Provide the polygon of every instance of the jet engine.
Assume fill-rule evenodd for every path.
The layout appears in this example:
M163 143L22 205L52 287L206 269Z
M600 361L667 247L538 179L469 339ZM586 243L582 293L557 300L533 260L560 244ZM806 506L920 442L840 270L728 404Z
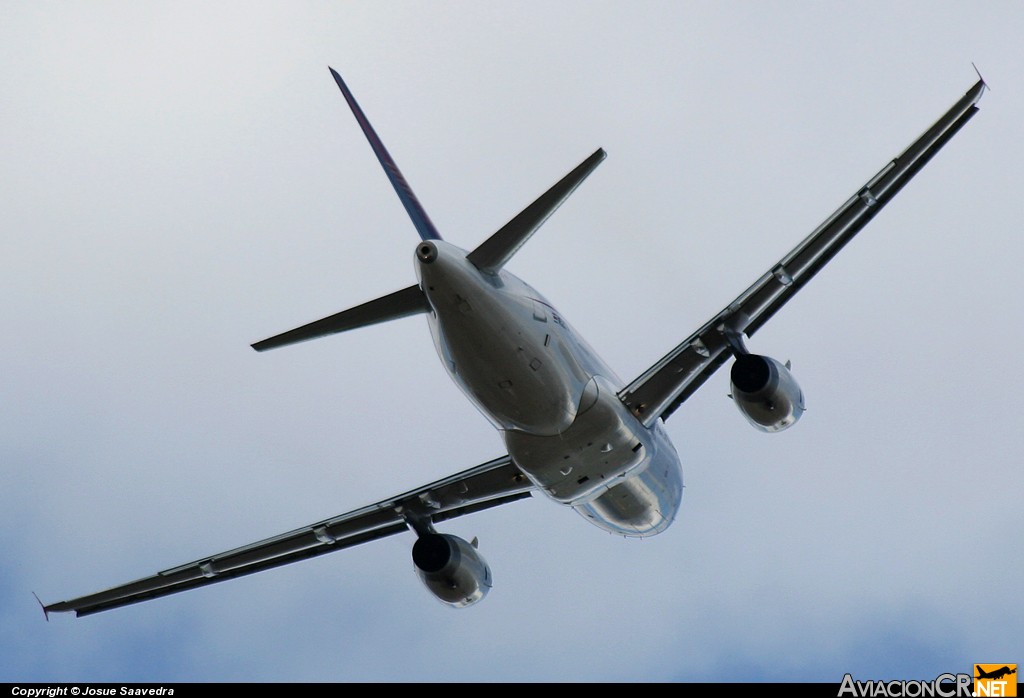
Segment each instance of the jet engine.
M748 354L740 354L734 362L731 371L731 386L733 399L739 409L754 427L765 432L776 432L784 430L797 422L805 409L803 393L787 367L771 357Z
M493 585L490 569L486 562L475 548L476 540L471 544L453 535L433 533L426 533L419 537L413 547L413 559L418 575L430 592L445 604L458 608L469 606L483 599Z

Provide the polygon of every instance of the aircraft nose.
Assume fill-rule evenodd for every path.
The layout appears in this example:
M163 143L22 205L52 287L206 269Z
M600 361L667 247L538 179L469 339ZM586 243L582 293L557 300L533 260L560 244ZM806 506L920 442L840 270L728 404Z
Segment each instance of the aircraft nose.
M431 264L437 259L437 247L431 241L424 241L417 246L416 251L416 256L419 261L424 264Z

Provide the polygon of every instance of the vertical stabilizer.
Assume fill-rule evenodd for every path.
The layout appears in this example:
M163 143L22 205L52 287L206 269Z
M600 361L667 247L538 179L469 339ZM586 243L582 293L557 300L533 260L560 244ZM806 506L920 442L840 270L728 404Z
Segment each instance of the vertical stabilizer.
M391 156L376 133L338 72L329 67L330 71L359 124L418 232L422 240L442 239Z

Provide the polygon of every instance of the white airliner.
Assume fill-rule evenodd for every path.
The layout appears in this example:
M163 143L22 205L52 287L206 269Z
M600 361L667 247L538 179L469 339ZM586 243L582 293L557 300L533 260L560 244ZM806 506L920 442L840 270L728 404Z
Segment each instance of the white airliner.
M667 529L679 510L684 485L679 457L665 430L663 421L731 357L731 396L752 426L771 433L793 426L804 410L804 396L785 364L747 351L745 342L853 238L975 113L986 85L980 78L961 99L899 156L887 164L814 231L729 304L636 379L624 385L543 295L505 270L503 266L606 156L600 148L470 253L442 239L337 71L330 71L421 237L414 254L418 283L252 345L260 351L411 315L425 313L439 356L452 379L504 437L507 454L444 479L363 508L248 545L190 562L112 589L44 606L45 613L74 611L81 616L253 573L410 530L417 536L411 555L421 580L440 601L459 608L481 600L492 586L491 571L472 542L434 530L440 522L540 493L575 510L596 527L625 536L651 536Z

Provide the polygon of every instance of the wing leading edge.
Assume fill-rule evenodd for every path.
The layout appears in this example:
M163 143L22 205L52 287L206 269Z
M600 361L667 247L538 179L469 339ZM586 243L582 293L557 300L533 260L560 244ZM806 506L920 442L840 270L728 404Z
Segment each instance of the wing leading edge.
M901 154L884 167L805 239L730 304L621 391L619 396L648 427L659 418L666 418L704 383L734 353L728 335L743 334L751 336L828 263L977 112L976 104L986 88L984 81L980 80L933 125Z
M406 531L414 519L436 523L531 496L534 486L508 458L504 456L398 496L276 536L248 545L190 562L126 584L85 596L44 606L44 613L74 611L77 616L83 616L246 575L339 550Z

